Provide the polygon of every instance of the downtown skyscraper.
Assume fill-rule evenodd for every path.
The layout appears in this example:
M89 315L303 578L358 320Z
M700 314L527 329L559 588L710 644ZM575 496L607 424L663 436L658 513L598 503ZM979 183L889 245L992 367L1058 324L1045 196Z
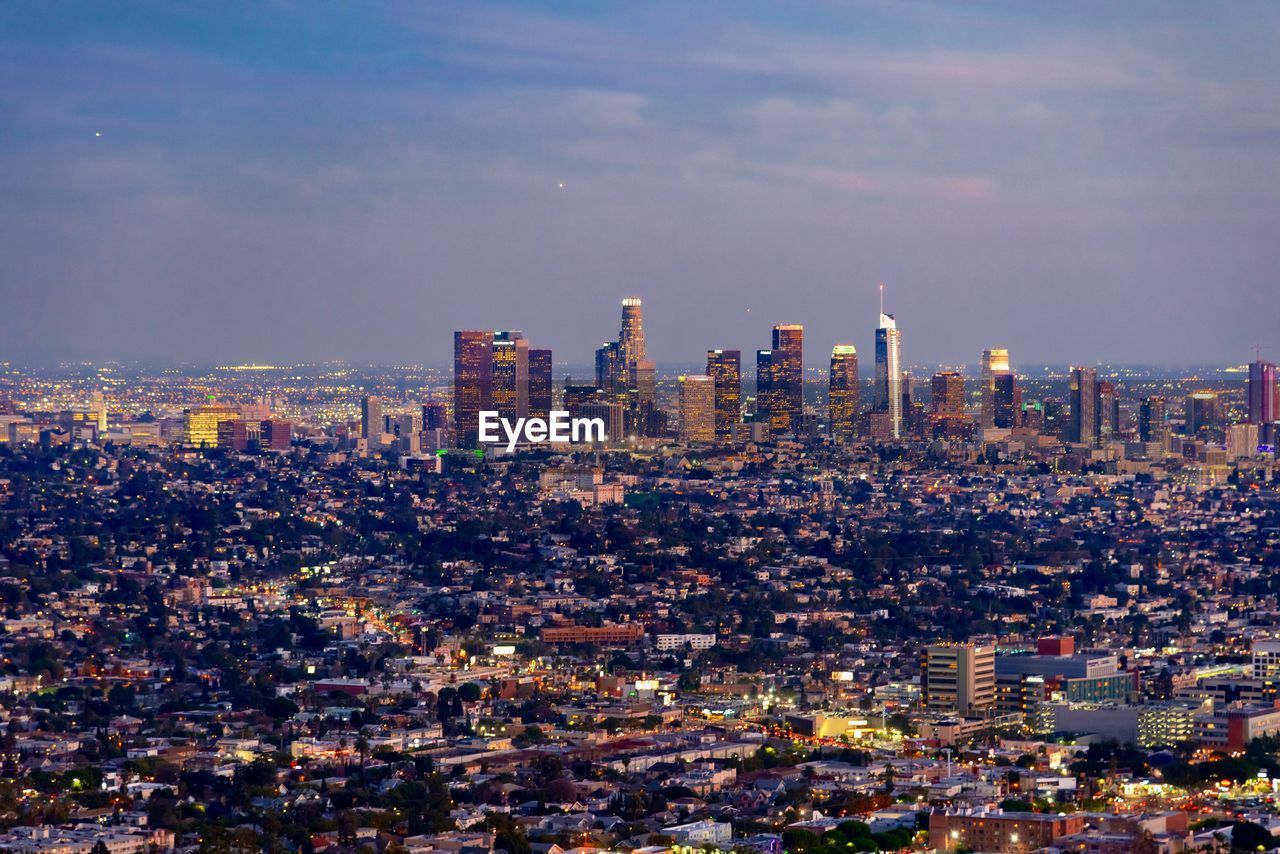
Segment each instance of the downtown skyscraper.
M830 433L833 439L840 443L849 443L857 436L859 409L859 383L858 364L856 348L850 344L837 344L832 348L829 376L828 403L828 414Z
M631 432L647 436L654 414L656 399L656 370L654 362L648 359L641 300L637 297L627 297L622 300L622 316L620 332L617 340L602 345L596 352L596 387L611 401L622 404L627 418L627 429Z
M479 412L493 408L494 373L493 356L494 333L489 330L459 330L454 333L454 418L455 442L460 447L469 448L476 446L479 424Z
M681 443L711 443L716 441L715 381L713 377L705 375L684 375L679 377L679 421L678 436Z
M996 397L997 375L1010 373L1009 351L1003 347L984 350L982 354L980 378L980 402L981 408L980 423L981 429L990 429L996 427Z
M768 422L768 432L774 437L798 433L803 419L803 326L798 324L779 324L772 328L772 349L757 351L757 420Z
M528 417L529 411L529 343L522 332L513 330L494 331L492 346L492 406L503 417L510 419Z
M1074 367L1070 373L1070 412L1066 438L1071 442L1088 445L1096 445L1098 440L1098 385L1096 368Z
M707 355L707 363L706 374L712 378L714 385L715 436L717 443L728 443L732 438L733 428L741 419L741 359L739 350L708 350Z
M1280 421L1280 388L1277 384L1277 366L1273 363L1258 359L1249 365L1248 394L1248 420L1250 424L1263 425Z
M903 437L903 406L901 349L901 334L893 315L884 313L882 309L875 335L875 357L876 379L875 409L888 414L888 437L895 440Z
M548 349L529 349L528 354L528 415L546 420L553 406L553 389L554 385L552 351Z

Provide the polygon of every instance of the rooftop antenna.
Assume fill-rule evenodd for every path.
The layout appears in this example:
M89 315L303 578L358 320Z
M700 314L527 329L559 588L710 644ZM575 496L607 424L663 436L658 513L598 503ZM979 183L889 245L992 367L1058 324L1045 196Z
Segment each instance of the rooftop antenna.
M883 315L884 313L884 283L880 281L879 285L880 305L880 314Z

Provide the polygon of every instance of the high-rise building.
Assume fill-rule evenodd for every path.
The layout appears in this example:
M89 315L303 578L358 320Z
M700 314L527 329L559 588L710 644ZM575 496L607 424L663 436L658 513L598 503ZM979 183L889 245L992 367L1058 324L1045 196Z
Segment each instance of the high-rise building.
M622 351L624 364L629 368L639 361L647 359L647 347L643 326L642 303L639 297L627 297L622 300L622 323L619 339L619 344Z
M620 333L617 340L605 344L596 351L596 385L612 401L623 403L628 421L628 428L632 433L649 434L656 415L656 369L654 363L648 359L641 300L635 296L622 299L622 317Z
M262 448L273 450L289 450L291 446L292 432L292 422L274 419L265 419L260 424L260 440Z
M656 364L651 360L644 358L637 361L630 366L629 373L632 396L631 416L636 432L645 435L657 435L657 433L648 429L655 413L656 399Z
M1185 427L1187 435L1194 436L1213 430L1221 425L1221 414L1219 410L1219 401L1217 393L1206 390L1193 392L1185 397Z
M529 413L529 342L519 330L493 332L492 353L492 405L501 417L511 419L527 417Z
M552 351L548 349L529 349L528 354L528 414L532 417L547 419L553 405L553 368Z
M622 403L600 398L577 405L574 417L602 420L605 426L605 435L608 442L621 442L625 436L625 411Z
M881 311L875 335L876 393L875 409L889 413L889 432L892 439L903 438L903 407L901 358L900 349L901 335L894 316Z
M479 412L493 409L493 353L494 333L487 330L461 330L454 333L454 406L455 440L459 447L469 448L475 446L478 440Z
M924 707L928 710L957 712L963 715L975 715L991 709L995 703L995 647L966 643L942 643L927 646L922 669L921 692Z
M595 366L596 386L605 394L620 398L625 395L628 387L627 376L627 368L620 343L616 341L606 343L595 351Z
M100 436L108 431L107 405L104 393L99 390L95 390L91 396L91 412L95 420L95 427L97 432Z
M361 401L361 437L366 439L370 447L378 447L381 443L381 437L384 431L384 421L382 403L380 398L376 396L365 395Z
M803 326L796 324L781 324L774 326L772 333L772 377L775 407L770 411L771 431L774 435L798 434L803 418Z
M1067 434L1067 441L1093 446L1097 443L1098 416L1097 411L1097 372L1094 368L1077 367L1072 369L1070 383L1070 413Z
M184 412L184 443L198 447L216 447L218 443L218 424L223 421L232 421L240 418L239 408L212 402L206 404L194 406Z
M1155 442L1167 447L1168 429L1167 403L1165 398L1160 396L1149 396L1141 398L1139 410L1139 436L1141 441L1145 443Z
M739 350L708 350L707 355L707 375L712 378L714 385L715 433L717 442L724 443L731 441L733 428L741 419L741 359Z
M849 344L838 344L832 348L829 377L828 412L831 437L837 442L847 443L856 438L859 414L859 378L856 346Z
M1020 415L1022 407L1021 392L1015 373L1012 370L998 373L994 377L993 427L1001 429L1011 429L1020 426Z
M444 429L448 427L447 410L445 403L429 399L422 407L422 420L424 428L430 430Z
M944 371L933 374L931 384L931 414L936 418L946 418L963 419L965 415L965 392L963 375L955 371Z
M963 375L955 371L942 371L935 374L931 380L931 408L929 418L933 435L938 438L967 438L971 431L972 426L965 414L965 385Z
M679 440L685 443L710 443L716 440L715 381L711 376L703 375L688 375L679 377L680 396L679 401Z
M1106 381L1099 381L1097 385L1097 440L1100 445L1118 439L1121 426L1120 415L1119 396L1113 383Z
M1280 420L1280 387L1277 383L1277 366L1272 363L1256 359L1249 367L1248 394L1248 415L1249 423L1257 425L1269 424Z
M769 350L757 350L756 355L756 385L754 421L764 425L765 431L771 431L772 412L778 405L775 400L774 383L773 352Z
M1010 372L1009 354L1006 348L995 348L983 351L981 363L980 387L981 419L981 426L984 430L996 427L996 378L998 374L1006 374Z

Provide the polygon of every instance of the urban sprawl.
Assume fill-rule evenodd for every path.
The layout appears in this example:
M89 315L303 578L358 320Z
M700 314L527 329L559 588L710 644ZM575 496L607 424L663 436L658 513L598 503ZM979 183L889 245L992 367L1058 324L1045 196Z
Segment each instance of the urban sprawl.
M625 298L618 336L595 352L594 377L578 379L518 330L456 331L452 371L419 366L243 365L191 368L75 364L38 368L0 362L0 851L76 854L189 851L541 854L918 851L1093 852L1271 851L1280 848L1280 510L1275 463L1280 400L1274 363L1176 369L1100 366L1019 370L1007 349L985 349L975 370L910 367L899 321L881 310L869 372L848 343L807 362L801 324L775 325L767 350L708 349L703 373L662 371L648 353L641 300ZM545 421L554 410L604 423L604 442L480 441L481 412Z

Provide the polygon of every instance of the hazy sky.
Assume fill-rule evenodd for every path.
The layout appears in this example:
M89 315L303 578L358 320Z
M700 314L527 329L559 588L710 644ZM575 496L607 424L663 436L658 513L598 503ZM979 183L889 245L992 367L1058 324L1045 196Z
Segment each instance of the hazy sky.
M516 327L575 363L617 332L621 296L644 297L651 354L661 362L696 361L707 347L766 348L772 322L805 323L807 362L821 364L834 342L856 343L868 371L880 280L902 329L905 361L975 362L983 346L1008 345L1016 362L1245 361L1254 342L1280 346L1280 3L1048 3L685 3L73 3L9 0L0 6L0 359L127 358L232 361L342 358L378 362L447 362L455 327Z

